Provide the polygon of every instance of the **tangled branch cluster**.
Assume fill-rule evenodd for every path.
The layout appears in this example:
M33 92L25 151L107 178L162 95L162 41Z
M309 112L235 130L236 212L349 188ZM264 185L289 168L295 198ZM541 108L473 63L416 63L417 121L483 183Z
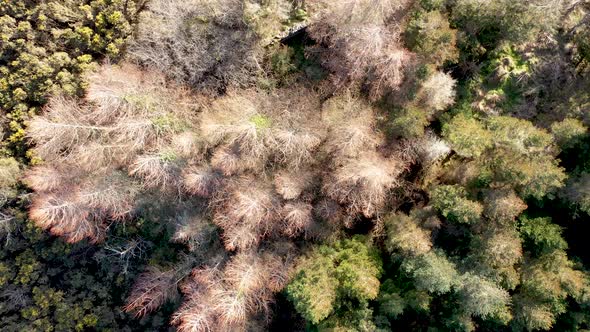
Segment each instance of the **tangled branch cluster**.
M291 238L327 238L345 226L352 226L358 217L375 217L390 201L390 191L398 185L397 178L404 169L404 163L377 150L386 143L376 128L375 109L349 94L337 96L322 104L318 95L309 89L277 90L272 93L252 90L231 91L225 96L212 100L202 97L192 97L182 88L167 84L160 75L141 72L132 65L106 66L88 78L90 83L86 99L81 102L59 97L53 99L45 114L34 119L30 136L37 146L35 151L44 162L30 171L25 179L35 192L30 216L38 225L73 242L86 238L101 242L110 223L124 221L142 215L146 199L157 197L174 211L177 230L172 239L197 250L217 225L224 248L236 254L223 272L195 272L192 277L202 283L205 274L211 277L255 264L266 266L261 271L287 271L285 267L277 269L256 254L261 246ZM176 273L148 271L140 280L126 308L141 315L152 310L170 295L169 287L163 284L183 278ZM204 313L223 326L244 324L250 314L261 311L272 298L266 286L271 276L256 276L256 280L262 278L252 303L242 297L232 306L210 309L225 313ZM191 299L175 320L183 326L194 321L184 317L189 309L208 305L199 301L227 301L242 286L218 276L227 284L223 290L193 285L182 288ZM207 294L210 298L189 295L196 292Z

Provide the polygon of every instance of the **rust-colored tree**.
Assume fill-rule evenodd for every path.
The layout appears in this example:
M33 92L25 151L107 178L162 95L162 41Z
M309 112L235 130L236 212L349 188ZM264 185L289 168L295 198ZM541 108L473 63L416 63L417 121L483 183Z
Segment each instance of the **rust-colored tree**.
M288 281L288 269L293 252L277 250L278 243L287 250L292 240L334 238L343 227L352 227L360 216L371 218L378 216L391 201L391 191L398 186L405 165L386 143L378 128L378 110L360 97L347 92L322 103L319 94L307 88L279 89L268 91L231 89L222 97L212 98L189 94L188 90L166 81L162 75L141 71L133 65L124 64L119 66L105 65L97 72L88 76L89 88L84 101L55 97L44 114L32 119L30 136L41 161L26 174L26 182L34 191L30 217L40 226L73 242L88 239L95 242L104 240L110 224L141 217L170 223L175 231L170 240L187 245L190 268L149 269L139 277L124 309L141 317L154 310L173 296L179 282L186 300L173 319L182 331L249 329L253 323L264 325L274 293L280 291Z

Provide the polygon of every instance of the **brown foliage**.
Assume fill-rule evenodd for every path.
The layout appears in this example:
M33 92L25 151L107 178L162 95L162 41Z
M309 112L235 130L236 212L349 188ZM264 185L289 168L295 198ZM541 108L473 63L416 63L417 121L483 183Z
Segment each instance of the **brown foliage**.
M189 131L185 131L173 136L171 140L171 145L175 152L180 156L184 158L192 158L198 160L202 158L204 153L204 145L199 136L194 132Z
M291 203L286 203L283 208L282 215L284 226L282 229L282 233L288 236L293 237L298 235L303 232L307 233L314 222L312 211L313 207L311 204L303 202L293 202Z
M316 49L322 60L322 64L331 71L333 81L336 87L345 87L356 84L368 84L371 98L377 99L388 92L396 89L401 84L404 77L404 67L413 59L408 52L404 50L400 35L402 31L399 18L408 2L404 1L396 2L385 0L345 0L343 1L318 1L315 5L318 9L313 17L309 30L310 36L328 47L325 49Z
M52 99L43 115L35 117L30 124L29 136L36 145L35 153L44 159L45 164L30 169L24 180L36 191L30 213L32 219L40 226L73 242L86 238L95 241L102 239L105 228L110 221L127 219L130 215L136 203L138 188L134 180L120 171L125 170L130 174L137 177L145 187L178 188L180 181L179 163L185 162L177 155L172 138L189 127L198 103L181 88L167 85L161 75L142 72L132 66L124 64L120 66L103 65L98 72L88 75L89 87L85 103L57 96Z
M385 157L376 149L385 150L383 136L378 132L376 110L367 102L349 93L332 98L322 107L318 94L305 88L264 91L229 89L226 95L210 101L189 97L186 90L168 84L162 75L143 73L133 66L124 65L120 67L106 66L89 78L90 87L84 103L56 97L47 113L34 120L36 127L46 127L31 135L46 163L30 170L25 180L35 191L30 217L40 226L73 242L88 238L94 241L102 240L110 223L144 213L154 219L175 224L174 242L185 244L200 267L181 286L187 299L172 320L183 331L215 331L249 329L268 316L273 294L286 286L291 256L289 242L280 242L281 248L268 248L270 243L298 237L329 239L344 226L351 227L360 213L372 218L386 205L389 192L398 184L401 163L394 157ZM125 309L141 316L155 309L173 294L179 273L148 270L140 277ZM229 260L222 247L236 253Z
M185 191L193 195L196 195L202 197L209 197L213 194L220 184L221 180L221 176L214 170L210 167L206 166L200 166L196 167L192 167L183 171L183 187Z
M400 163L395 160L389 160L382 157L378 154L374 152L367 152L360 155L357 159L344 161L341 166L340 164L324 185L323 190L326 195L342 204L346 204L348 210L353 213L361 213L367 217L372 217L383 207L389 190L397 186L398 182L397 176L401 173Z
M30 216L40 227L50 230L53 234L65 237L68 242L76 242L88 237L91 241L98 241L102 239L106 221L124 219L131 214L136 193L133 183L129 182L125 175L116 172L109 174L99 174L100 177L87 179L76 187L68 186L67 182L56 188L51 188L52 191L40 192L35 195L30 210ZM44 181L46 185L47 181L33 172L33 176L28 181Z
M90 110L80 107L75 101L58 96L52 99L47 106L43 117L36 117L31 120L29 124L29 135L36 144L36 153L42 158L48 161L54 160L67 155L77 146L85 143L95 137L100 137L106 135L114 129L111 127L98 125L90 121Z
M319 175L309 170L304 170L290 171L284 170L276 173L274 180L275 189L279 195L281 195L283 199L290 200L299 198L303 192L313 186L315 181Z
M179 188L180 178L180 168L174 162L174 160L168 160L167 156L159 155L142 155L137 157L133 163L129 167L129 175L139 177L146 188L161 187L163 191L168 188L176 189Z
M212 164L228 175L247 170L259 170L267 166L267 162L272 161L276 164L283 164L296 168L301 167L313 161L313 154L323 140L323 127L316 110L320 108L318 95L308 90L298 91L281 90L274 94L249 90L239 92L231 90L225 96L214 101L202 115L201 130L210 147L215 148Z
M156 267L152 266L139 276L133 287L126 304L122 309L127 312L134 312L136 317L141 317L155 310L176 294L177 281L175 279L175 274L173 270L163 271Z
M266 183L264 179L249 177L240 177L227 183L217 196L212 200L213 222L224 230L223 237L225 245L228 250L244 249L256 244L266 235L272 231L278 218L280 210L280 202L270 184Z
M230 176L238 174L242 169L245 164L241 159L239 154L231 148L227 147L220 147L214 151L211 161L211 164L214 169L219 171L226 176Z
M507 228L509 229L501 229L487 232L483 237L483 245L482 252L485 256L485 260L494 268L511 267L520 261L523 256L522 242L517 231Z
M55 168L50 166L39 166L30 170L26 175L23 181L32 189L37 192L49 192L57 190L67 180L64 177L64 171Z
M492 219L500 221L512 221L522 213L527 208L527 204L523 200L519 198L513 190L507 189L494 189L496 190L491 190L486 194L484 202L484 215Z
M200 255L205 256L209 255L214 256L218 248L216 243L217 237L217 230L206 215L202 214L206 207L198 205L190 205L185 210L181 210L175 218L175 231L171 239L173 242L185 244L194 256Z
M324 147L326 151L334 157L356 157L360 152L373 150L382 142L382 138L376 131L375 110L366 102L359 98L352 96L349 92L327 100L323 105L322 110L322 120L328 124L328 136Z
M283 288L287 281L291 260L290 255L281 255L271 252L242 252L235 255L222 271L216 268L194 269L190 279L184 282L181 288L183 292L188 299L174 315L172 323L178 326L179 331L212 331L245 330L247 325L257 316L267 317L270 313L269 308L273 293Z
M64 237L68 242L76 242L85 238L89 238L95 241L101 240L102 236L101 231L102 225L94 223L92 216L87 211L86 206L77 202L75 197L58 197L51 195L45 195L35 199L30 209L29 214L30 218L34 220L38 226L49 230L52 234Z
M257 64L261 54L258 37L249 31L244 19L243 3L239 0L222 0L218 1L204 0L152 0L147 10L142 13L139 21L137 37L129 48L129 53L134 60L166 73L169 77L180 82L215 93L228 85L248 85L253 83L252 79L259 68Z

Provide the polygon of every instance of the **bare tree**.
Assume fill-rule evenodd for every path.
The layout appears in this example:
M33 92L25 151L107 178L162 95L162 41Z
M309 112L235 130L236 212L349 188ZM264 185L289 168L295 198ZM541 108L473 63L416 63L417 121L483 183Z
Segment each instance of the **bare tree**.
M252 79L258 70L257 59L261 57L261 48L256 34L250 33L244 19L244 4L238 0L213 1L209 0L173 0L158 0L150 2L146 9L140 16L137 36L129 48L129 53L132 59L166 73L169 77L186 84L216 93L228 85L234 84L243 86L253 83Z
M224 230L223 236L225 245L228 250L242 249L250 247L259 242L261 238L273 231L279 214L280 203L271 185L260 178L242 177L227 183L217 196L212 200L213 222Z
M15 229L14 222L13 224L14 219L15 219L13 215L12 215L7 212L0 210L0 238L5 238L5 243L7 246L10 242L12 237L12 233Z
M370 100L377 100L388 93L397 89L401 85L408 74L407 72L412 69L415 62L414 54L403 48L389 46L391 49L384 51L381 57L371 62L372 65L370 73L367 78L366 83L368 90Z
M185 190L191 194L203 197L210 197L216 190L219 186L221 181L221 175L209 166L196 166L183 171L183 186Z
M190 132L193 115L199 107L198 103L181 88L167 85L162 75L143 72L130 65L117 66L103 65L98 72L89 74L89 87L86 103L59 97L53 98L43 115L32 118L29 135L36 145L35 152L44 159L44 164L27 171L24 181L35 190L30 216L38 225L73 242L86 238L96 241L102 240L108 222L128 219L132 214L140 188L126 173L136 176L145 187L179 188L180 170L178 165L187 162L182 158L199 159L192 153L180 155L181 150L173 139L185 130Z
M450 75L440 72L435 72L422 84L418 99L421 104L423 104L424 108L429 111L439 111L443 110L454 103L455 95L455 89L456 82Z
M301 169L294 171L289 171L285 170L279 171L275 174L274 183L277 193L287 200L295 199L301 196L304 191L310 189L314 184L314 179L319 175L310 170L305 170Z
M397 177L402 171L400 163L394 160L389 160L382 157L375 153L365 153L360 155L357 159L345 161L342 166L337 168L324 185L323 190L326 195L342 204L346 204L348 210L354 213L361 213L367 217L372 217L383 207L389 190L395 187L398 183Z
M198 250L211 250L208 246L213 242L213 238L217 238L217 229L206 216L200 213L195 213L191 208L191 211L184 211L175 217L175 232L171 239L173 242L185 244L192 253ZM198 210L198 205L193 209Z
M280 91L280 95L254 91L230 92L225 96L214 101L211 106L203 115L201 129L210 146L220 148L225 151L216 151L214 161L224 173L233 174L239 170L256 169L264 168L267 161L299 168L313 161L313 153L319 146L323 138L323 126L316 111L320 108L318 95L306 90L295 92L285 90ZM240 158L240 162L236 162L236 158Z
M399 24L400 20L396 18L407 5L408 1L368 0L345 0L336 2L330 1L319 1L311 4L312 8L317 8L312 16L312 21L308 29L311 36L322 44L319 49L314 50L321 56L323 65L330 70L335 86L338 88L367 83L371 91L370 96L376 99L397 88L401 83L405 75L404 70L405 63L412 59L404 49L400 37L402 30Z
M332 224L338 225L344 221L345 217L345 212L343 208L337 202L331 199L325 198L317 202L314 206L314 215L323 220L331 223Z
M298 235L301 233L308 233L314 222L312 211L313 207L311 204L303 202L294 202L285 204L282 211L282 215L284 223L284 227L282 231L285 235L293 237Z
M141 71L132 65L105 66L89 77L89 91L83 102L58 97L46 113L32 120L41 130L30 137L47 159L27 173L26 181L34 191L30 215L37 225L72 242L83 240L102 241L112 222L123 222L135 216L149 216L174 226L173 241L187 246L194 261L190 268L200 266L180 285L186 300L172 320L183 331L241 330L257 327L269 314L274 293L281 290L289 280L288 271L293 254L289 241L300 237L324 239L333 238L346 227L351 227L360 214L372 219L388 203L389 193L396 186L404 164L385 145L384 137L378 132L378 112L365 100L348 92L335 96L322 105L318 94L306 88L264 91L229 89L226 95L214 99L188 95L186 90L166 81L162 75ZM184 276L178 267L165 271L151 268L139 278L125 309L141 316L155 309L175 293L176 285ZM123 244L106 243L105 252L125 263L141 254L145 244L139 240ZM221 19L236 19L228 12L209 14Z
M269 316L270 312L269 307L273 293L283 288L287 281L290 269L292 255L287 254L280 255L272 251L261 252L240 252L231 259L223 270L215 268L194 269L191 278L180 287L188 299L174 315L171 323L178 325L179 331L200 331L245 330L255 315Z
M451 153L451 149L448 143L438 137L432 131L427 131L423 137L419 139L412 142L412 149L416 152L419 157L421 162L426 166L427 166L440 160L447 156Z
M385 0L344 0L337 3L325 0L313 1L309 4L312 15L312 23L310 27L310 34L316 39L323 42L336 44L341 39L352 39L359 30L381 29L387 24L392 15L404 6L403 2L394 3L393 1ZM379 47L375 48L367 44L367 48L372 51L379 51ZM371 42L377 44L384 43L381 39Z
M164 190L168 188L176 189L179 187L181 172L180 168L176 163L178 158L173 154L163 152L165 153L156 154L142 155L137 157L134 162L130 165L129 174L140 178L145 186L149 188L160 187Z
M117 257L122 267L122 274L128 274L129 265L132 260L141 258L145 256L145 251L148 246L146 242L140 238L134 239L121 243L114 244L106 243L103 248L110 253L106 256Z
M17 287L11 284L3 289L0 293L0 297L5 298L8 305L18 309L23 308L30 304L32 300L26 289L22 287Z
M43 117L35 117L29 124L29 135L36 143L36 153L45 160L52 160L63 156L72 150L78 145L83 144L96 137L107 135L114 129L109 126L94 125L91 121L88 121L90 109L80 107L75 101L66 99L62 97L55 97L49 103Z
M136 281L126 304L123 309L127 312L135 312L135 317L140 317L160 307L165 302L176 294L177 282L175 279L175 274L173 270L165 271L161 271L158 267L150 266L148 270L141 274Z
M324 148L329 153L335 157L356 157L360 152L374 150L382 141L382 137L376 132L375 110L367 103L359 98L352 96L350 92L334 97L326 101L323 106L322 113L322 118L328 125L328 136Z

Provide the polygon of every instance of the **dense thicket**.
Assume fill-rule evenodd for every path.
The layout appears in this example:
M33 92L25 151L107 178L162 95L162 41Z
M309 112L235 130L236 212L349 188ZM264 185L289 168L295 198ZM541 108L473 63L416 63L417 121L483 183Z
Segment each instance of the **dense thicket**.
M371 218L382 213L391 189L399 186L398 175L404 171L404 162L390 149L388 157L376 149L385 142L375 127L375 108L349 94L330 98L321 108L317 94L310 90L287 89L270 92L251 90L231 92L210 102L206 98L189 96L185 90L165 84L161 76L139 72L133 65L105 66L89 78L88 92L83 104L60 96L51 100L44 114L30 122L30 136L36 145L35 152L45 163L28 171L25 182L35 190L29 215L39 226L74 243L86 238L92 241L103 241L111 224L159 212L145 209L156 200L167 202L160 212L175 220L181 220L173 237L183 242L201 243L193 248L204 266L228 265L219 272L221 280L245 254L257 260L261 250L270 257L257 263L257 274L270 269L268 277L256 274L256 278L275 278L286 281L287 268L272 264L291 264L292 259L281 263L280 255L267 247L283 238L327 238L345 226L352 227L357 217ZM145 286L149 290L141 291L144 280L154 278L154 272L140 276L138 296L149 296L148 300L132 299L127 308L145 313L164 300L169 289L185 277L181 270L156 279L161 286ZM257 314L270 298L268 294L261 294L250 303L241 298L243 308L227 308L241 313L216 323L227 328L245 323L251 311ZM183 311L206 305L201 301L230 301L231 297L209 299L200 293L194 295L196 304L187 304L177 320L182 330L196 329L194 320L183 317L196 313ZM238 256L226 257L215 239L218 232L225 250L239 252ZM240 283L229 283L227 291L242 293ZM195 287L187 281L185 293L191 297ZM235 314L220 309L210 317ZM322 171L314 170L317 164L330 165ZM197 284L204 282L193 272ZM264 279L255 283L268 284Z
M9 330L135 329L131 313L143 328L206 331L314 330L323 331L486 331L581 330L589 328L590 282L583 239L590 210L590 139L588 131L590 6L586 1L376 0L310 1L267 0L153 0L145 2L92 1L87 4L57 3L2 5L2 71L6 73L3 109L12 120L0 163L0 226L5 243L0 256L0 325ZM44 85L16 69L36 45L44 45L51 57L78 59L75 67L44 72ZM37 116L18 116L17 110L44 106ZM91 55L112 58L99 65L91 65Z

